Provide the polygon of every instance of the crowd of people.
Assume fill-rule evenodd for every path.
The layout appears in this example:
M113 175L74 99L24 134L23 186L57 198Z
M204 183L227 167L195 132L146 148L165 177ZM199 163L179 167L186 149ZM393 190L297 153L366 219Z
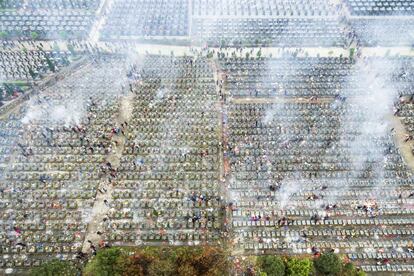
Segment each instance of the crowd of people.
M279 96L290 97L310 97L314 96L321 97L334 97L340 95L344 97L363 95L363 88L358 86L358 76L355 72L355 59L336 57L294 57L290 56L278 59L258 58L254 56L248 59L224 57L220 58L222 68L228 72L227 83L227 89L233 97L275 97ZM401 96L411 95L412 82L414 81L412 62L412 58L402 57L390 57L388 60L399 65L395 72L392 80L395 84L396 88Z
M21 268L36 266L53 256L62 259L83 258L82 248L88 236L88 225L93 222L101 225L96 233L100 238L99 242L88 240L92 252L109 244L131 245L148 244L197 245L217 242L221 239L222 199L219 181L219 119L216 108L218 97L213 77L213 71L207 59L181 58L158 56L147 56L141 65L134 65L128 72L123 66L125 60L118 58L102 57L85 66L34 96L17 111L1 122L1 200L2 220L0 237L2 243L0 268ZM94 206L100 194L105 194L110 189L111 193L102 201L107 208L100 222L94 222ZM126 115L120 96L127 97L131 115ZM109 157L119 151L121 155L118 162Z
M414 197L412 167L402 146L410 145L414 139L413 57L399 56L364 57L359 46L410 46L411 3L401 0L292 1L180 0L113 0L102 6L100 0L58 0L10 1L0 1L0 37L3 48L0 52L0 81L7 81L0 89L0 103L25 93L18 85L24 82L31 93L7 110L0 108L0 269L23 269L38 265L52 258L83 260L86 254L114 245L197 245L226 243L238 254L318 254L329 251L345 254L366 271L414 271L413 216ZM204 46L200 51L191 49L189 56L172 52L166 55L137 52L133 42L118 42L143 37L174 37ZM61 52L57 44L37 39L86 39L91 29L100 33L101 40L93 47L89 40L70 41ZM320 49L291 52L284 47L336 47L328 54ZM279 51L272 49L245 49L257 46L280 47ZM342 47L356 47L345 55Z
M219 192L219 152L218 115L216 111L217 95L213 78L213 73L206 59L180 58L157 56L147 56L144 61L141 69L132 70L131 75L136 81L131 90L135 96L132 102L132 116L124 126L123 134L126 138L120 163L115 175L117 180L111 204L113 209L105 226L108 240L117 244L154 244L191 245L213 243L220 239L221 222L220 218L221 196Z
M220 61L226 80L224 87L234 98L229 107L226 121L228 141L225 158L230 166L229 172L230 194L235 246L248 252L284 252L288 254L316 254L328 250L346 254L367 271L384 271L413 270L412 260L414 249L411 230L413 209L412 173L403 160L401 153L395 144L394 131L391 127L384 131L373 128L367 132L362 126L385 125L385 119L369 115L372 110L351 99L365 96L367 88L360 79L361 70L353 60L340 58L297 58L290 57L278 59L255 59L225 58ZM363 62L370 63L398 64L397 69L390 77L401 98L411 98L412 58L371 58ZM410 130L412 102L407 99L399 113ZM383 92L377 91L378 97ZM398 104L398 95L395 100Z
M351 69L354 62L348 58L296 58L288 57L286 58L276 59L270 60L266 58L255 59L244 59L224 58L221 60L223 68L228 72L227 85L227 89L233 97L274 97L278 96L295 97L301 96L310 97L316 95L321 97L336 96L341 91L342 95L346 94L351 97L351 92L359 93L353 89L354 84L347 81L350 77Z
M109 59L85 67L61 80L32 98L17 110L1 120L0 161L0 208L2 216L0 229L1 251L0 268L20 268L38 265L51 258L70 259L80 256L95 199L97 193L108 180L102 170L110 149L110 136L115 114L119 107L116 100L122 91L120 80L126 77L122 69L122 61Z

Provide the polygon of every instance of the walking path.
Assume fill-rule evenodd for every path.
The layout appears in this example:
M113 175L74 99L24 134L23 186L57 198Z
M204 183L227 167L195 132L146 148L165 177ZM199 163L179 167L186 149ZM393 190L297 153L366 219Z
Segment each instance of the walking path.
M106 17L104 16L107 10L110 9L113 2L112 0L103 0L105 1L101 1L100 5L97 11L96 12L96 18L97 18L94 23L90 32L89 39L90 42L94 44L98 42L100 37L100 31L102 27L105 23L106 21Z
M101 236L96 232L103 232L103 221L110 210L109 206L114 188L113 183L109 183L107 179L108 175L103 175L99 189L105 192L104 193L98 192L92 210L90 223L89 223L82 250L84 253L88 253L90 246L89 240L96 246L101 240ZM123 134L114 135L112 139L113 145L112 151L108 155L106 161L110 163L112 168L116 171L120 164L120 160L125 146L126 138ZM132 116L132 102L134 99L133 93L123 97L122 96L119 112L114 124L118 127L125 122L128 122Z
M414 156L412 150L414 147L414 142L413 140L405 142L406 136L409 135L401 121L399 117L394 116L390 118L394 128L395 134L394 133L394 138L396 145L398 148L403 159L408 167L413 171L414 171Z

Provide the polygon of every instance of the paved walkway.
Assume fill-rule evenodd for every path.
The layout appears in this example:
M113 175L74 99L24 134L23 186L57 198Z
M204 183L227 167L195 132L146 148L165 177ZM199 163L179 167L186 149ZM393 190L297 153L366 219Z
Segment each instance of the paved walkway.
M141 54L150 54L171 55L172 52L177 56L182 56L184 55L191 56L202 51L205 48L199 47L180 46L157 44L145 44L131 41L115 42L108 42L96 41L96 34L90 36L94 38L87 41L80 41L81 45L89 44L98 47L104 52L121 54L132 51ZM235 48L208 48L209 51L228 53L230 57L234 51L238 57L245 57L247 52L252 53L251 56L256 57L257 53L260 49L262 58L271 56L275 58L280 57L284 54L289 53L294 53L300 57L318 57L340 57L338 56L348 57L350 52L349 48L333 47L307 47L303 48L289 47L254 47L250 48L243 48L242 50ZM406 56L414 56L414 48L408 47L360 47L359 50L365 56L393 56L397 55ZM44 50L54 50L56 45L62 51L68 51L68 43L64 41L38 41L34 43L23 42L9 49L19 51L25 48L28 50L35 50L42 43ZM84 49L75 46L75 51L84 51Z
M108 9L110 9L112 5L113 1L114 0L105 0L101 1L100 5L96 13L97 20L94 23L90 32L89 37L89 41L94 44L98 42L100 37L100 31L105 23L106 22L106 18L104 15Z

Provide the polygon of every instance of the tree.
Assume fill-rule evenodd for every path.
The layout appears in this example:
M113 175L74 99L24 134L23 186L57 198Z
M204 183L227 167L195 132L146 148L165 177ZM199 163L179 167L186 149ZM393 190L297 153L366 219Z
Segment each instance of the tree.
M290 258L287 262L287 275L298 276L308 276L313 270L313 263L308 259Z
M46 56L46 61L50 70L53 72L57 71L56 70L55 66L51 60Z
M8 33L4 31L1 31L0 34L0 39L6 39L8 37Z
M144 270L144 269L138 262L138 264L133 262L135 261L131 258L133 257L126 257L122 258L119 258L117 262L117 266L119 266L119 270L122 271L122 275L126 276L128 275L143 276L145 275Z
M68 261L53 260L49 262L45 263L39 267L35 268L30 271L30 276L74 276L78 275L78 270L74 264Z
M350 48L350 59L353 59L355 52L355 48Z
M339 275L342 269L342 262L338 256L332 252L327 253L321 255L321 256L314 260L314 264L316 271L322 275Z
M7 94L9 96L13 95L14 91L14 87L12 85L5 83L4 82L4 87Z
M201 275L222 275L226 270L228 266L227 259L225 252L215 247L205 246L200 253L196 252L193 254L192 263L193 265Z
M33 70L32 68L29 68L29 74L31 75L32 79L34 79L38 76L37 75Z
M285 275L285 265L282 259L278 256L259 256L257 262L258 260L258 264L261 269L261 271L265 272L267 276L281 276Z
M197 247L178 247L174 250L173 254L169 254L169 258L173 261L178 262L181 264L188 263L192 263L194 259L195 256L200 255L201 255L203 250L201 248Z
M97 255L93 258L91 262L86 266L85 271L85 275L96 276L113 276L122 275L122 268L123 267L119 266L120 258L124 257L121 249L117 248L111 248L107 249L98 251Z
M125 276L132 275L141 276L147 275L149 266L154 259L153 257L147 255L140 252L139 253L135 253L134 255L127 258L121 258L118 263Z
M170 276L174 275L175 270L174 268L174 264L167 260L155 260L149 265L148 270L148 275L151 276Z
M345 263L343 267L340 275L345 276L366 276L365 272L356 268L355 267L352 263Z
M186 263L182 265L179 265L178 270L178 272L177 270L179 276L191 276L200 275L196 272L198 271L190 264Z
M226 275L229 266L227 256L224 251L218 248L206 246L200 247L190 247L185 246L181 247L144 247L133 249L128 249L112 248L98 251L98 254L85 267L83 276L128 276L132 275L141 276L170 276L174 275L183 276L195 276L199 275L208 276L219 276Z
M37 40L39 36L39 33L33 31L33 32L30 33L30 35L32 39L33 40Z

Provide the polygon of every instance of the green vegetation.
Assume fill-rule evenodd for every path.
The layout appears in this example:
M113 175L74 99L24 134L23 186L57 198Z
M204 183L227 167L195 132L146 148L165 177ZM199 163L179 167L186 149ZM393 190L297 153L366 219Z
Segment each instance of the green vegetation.
M315 275L318 276L365 276L364 272L356 268L352 263L344 262L341 258L341 256L333 253L325 253L314 259L302 257L288 257L272 256L270 255L257 257L255 263L256 267L254 270L258 272L260 276L303 276Z
M108 248L110 249L100 251L96 256L87 266L85 270L85 275L103 275L101 276L108 275L121 275L122 271L120 264L123 254L120 248Z
M355 54L355 48L350 48L350 59L353 59Z
M32 79L34 79L38 76L37 75L33 70L32 68L29 68L29 74L31 75Z
M12 85L7 83L4 83L3 85L6 92L8 96L14 95L13 94L15 90L15 86Z
M313 264L311 260L306 258L289 258L287 261L287 266L286 275L297 276L306 276L310 275L313 270Z
M342 269L342 262L338 256L339 255L337 255L333 253L327 253L322 255L314 260L314 265L317 272L322 275L339 275Z
M52 72L56 72L56 68L52 61L46 56L46 61L48 65L48 67Z
M265 275L269 276L278 275L276 276L281 276L285 275L285 268L286 270L285 264L281 257L277 256L259 256L257 260L258 264L261 269L261 271L265 273Z
M346 263L343 267L340 275L343 276L366 276L366 273L363 271L359 270L351 263Z
M118 276L129 275L168 276L177 275L188 276L205 275L218 276L229 274L226 272L229 267L228 258L224 251L213 247L206 246L202 247L155 247L133 248L122 248L116 247L99 251L97 255L88 263L84 270L84 275L89 276Z
M31 270L29 275L32 276L77 276L80 271L74 264L68 261L53 260Z
M245 258L241 266L232 266L229 255L222 249L209 246L183 246L177 247L162 246L158 247L115 247L99 250L96 256L89 260L83 268L83 270L72 262L56 260L46 263L41 266L30 271L31 276L73 276L77 275L90 276L196 276L219 276L232 275L235 269L245 275L260 276L365 276L364 272L356 268L351 263L343 262L341 256L333 253L326 253L314 258L304 257L275 256L269 255L256 257L252 256Z
M4 31L1 31L0 34L0 39L6 39L8 37L8 33Z
M31 39L33 40L37 40L39 37L39 33L33 31L31 32L30 33Z
M16 80L12 81L9 81L5 82L5 83L16 86L23 87L27 87L28 85L27 81L21 80Z

